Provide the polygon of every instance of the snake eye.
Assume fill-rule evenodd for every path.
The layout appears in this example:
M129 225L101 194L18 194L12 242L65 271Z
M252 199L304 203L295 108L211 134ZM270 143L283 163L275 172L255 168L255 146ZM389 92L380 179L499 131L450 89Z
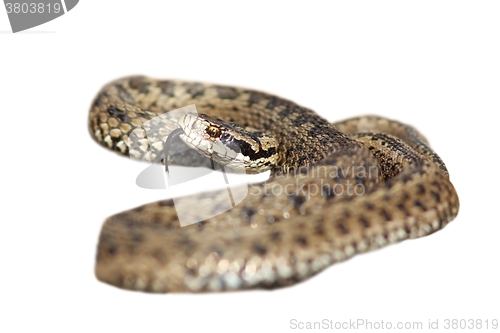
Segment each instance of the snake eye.
M215 138L219 137L221 134L221 132L219 128L215 126L211 126L205 131L211 136L209 137Z

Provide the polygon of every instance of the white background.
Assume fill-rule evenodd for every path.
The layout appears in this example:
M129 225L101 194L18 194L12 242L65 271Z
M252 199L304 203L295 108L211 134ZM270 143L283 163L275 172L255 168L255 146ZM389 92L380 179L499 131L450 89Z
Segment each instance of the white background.
M290 331L290 320L306 321L367 319L375 322L424 321L439 319L441 329L445 319L500 319L498 179L498 123L500 76L500 7L495 1L403 1L309 2L123 1L81 1L71 12L53 21L22 33L11 34L6 12L0 9L0 78L2 186L0 247L0 332L223 332ZM144 167L103 149L91 140L87 130L87 112L93 96L107 81L130 74L197 80L242 86L274 93L311 108L332 121L362 114L377 114L410 123L423 132L446 163L461 200L460 216L443 230L431 236L394 245L341 263L296 286L278 290L196 295L184 294L155 295L121 290L96 281L93 271L97 238L103 220L111 214L165 197L165 193L144 190L135 186L135 176Z

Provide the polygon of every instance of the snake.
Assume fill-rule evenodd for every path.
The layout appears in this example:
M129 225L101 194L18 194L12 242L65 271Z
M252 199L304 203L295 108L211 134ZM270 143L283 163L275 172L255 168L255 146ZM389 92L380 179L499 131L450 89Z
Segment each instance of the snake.
M270 170L269 180L240 185L233 190L245 194L241 200L227 209L227 189L217 188L185 197L171 198L139 206L108 217L104 222L98 239L95 272L97 280L122 289L154 293L196 293L279 288L293 285L310 278L334 264L363 253L405 240L426 236L443 228L458 215L459 199L444 163L421 133L410 125L375 115L365 115L331 123L313 111L281 97L251 89L207 83L153 78L144 76L129 76L114 80L104 85L91 104L88 123L90 135L100 145L121 155L154 163L206 166L195 155L227 167L232 163L243 168L245 173L257 173ZM165 153L169 140L188 147L184 154ZM180 224L182 206L199 220L186 226ZM164 116L190 105L195 105L197 113L185 113L174 118ZM172 141L172 132L177 131L178 137ZM152 131L154 121L161 125Z

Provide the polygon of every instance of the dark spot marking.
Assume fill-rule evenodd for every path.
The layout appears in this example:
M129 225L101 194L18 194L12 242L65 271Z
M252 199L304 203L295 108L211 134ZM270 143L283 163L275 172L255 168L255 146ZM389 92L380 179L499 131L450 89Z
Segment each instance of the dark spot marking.
M365 208L368 210L373 210L375 208L374 205L368 202L366 203L365 204Z
M102 98L108 96L106 93L101 93L97 95L93 103L93 107L96 107L100 105L101 103Z
M388 210L382 209L380 212L385 221L387 221L391 220L391 218L388 212L386 211Z
M348 231L344 224L343 223L339 223L338 225L337 223L337 227L342 234L344 235L348 233Z
M215 88L217 91L219 98L224 99L230 99L232 100L238 97L239 95L236 89L232 87L219 86L215 86Z
M324 233L324 229L322 225L317 225L315 228L315 234L319 236L322 236Z
M138 90L140 93L144 93L144 94L149 92L148 89L149 84L148 82L144 81L142 77L137 77L130 79L129 84L130 88Z
M401 211L403 211L406 216L409 216L410 215L406 207L403 202L401 202L396 205Z
M427 209L425 205L420 201L419 200L415 200L414 203L415 206L419 207L422 211L426 211Z
M362 215L359 219L360 222L363 227L366 228L370 227L370 224L368 220L363 216Z
M297 195L291 195L290 197L289 195L289 200L294 206L298 211L302 205L306 200L306 198L305 196Z
M175 84L171 81L162 81L157 84L160 89L161 89L162 93L171 97L175 96L174 95L174 90Z
M133 97L121 84L118 84L115 86L118 91L118 94L120 98L128 103L132 104L135 103L135 99Z
M441 199L440 194L436 192L432 191L431 190L431 194L434 198L437 203L439 203Z
M250 106L253 104L258 103L262 100L267 98L266 97L263 93L255 92L251 92L251 93L248 100L248 106Z
M281 233L278 231L273 232L270 236L271 240L274 241L275 241L281 238Z
M331 137L329 136L323 136L319 141L321 145L326 146L328 145L333 141Z
M417 194L421 195L425 194L425 187L423 185L419 184L417 186Z
M125 112L115 106L109 106L107 110L108 114L112 116L113 117L120 119L120 121L125 122L128 118L125 114Z
M193 98L200 96L201 96L205 93L205 89L203 85L199 83L185 83L184 86L189 94L192 95Z
M256 213L255 209L254 209L251 207L246 207L242 209L242 217L246 219L248 221L250 220L252 216Z
M171 227L171 225L169 224L164 224L164 220L159 214L155 214L151 222L152 222L153 225L163 225L166 229L170 229Z
M287 105L287 107L283 110L278 113L279 117L283 119L284 118L288 118L290 115L294 113L295 107L296 106L291 105Z
M308 242L306 238L303 236L297 236L295 239L295 241L299 244L303 246L307 246Z
M117 250L116 246L110 246L109 248L108 246L107 252L111 255L112 255L116 254Z
M254 252L259 255L264 255L268 252L267 251L266 247L260 244L256 243L255 245L254 243L253 250Z
M431 184L436 187L439 192L441 189L441 185L436 181L435 181Z
M275 108L275 107L279 105L279 98L273 96L269 98L269 102L268 103L265 107L266 109L271 110Z
M308 123L308 125L311 121L311 115L309 114L301 113L299 114L298 114L296 118L292 121L292 125L295 126L300 126L306 123Z
M315 137L316 137L323 133L322 129L320 128L322 127L315 127L317 126L313 127L308 131L308 136Z

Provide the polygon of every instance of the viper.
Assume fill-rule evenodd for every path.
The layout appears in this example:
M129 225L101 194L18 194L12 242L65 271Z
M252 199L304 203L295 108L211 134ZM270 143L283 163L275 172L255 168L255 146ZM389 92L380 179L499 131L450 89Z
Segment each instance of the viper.
M365 252L407 239L425 236L441 229L458 215L459 200L444 163L415 128L397 121L375 116L363 116L330 123L313 111L281 97L249 89L213 84L133 76L112 81L101 89L92 103L88 123L91 136L101 145L120 154L147 161L186 165L203 164L195 155L208 157L222 167L240 169L249 174L271 170L270 179L257 184L242 185L232 191L244 193L242 200L229 209L221 209L227 202L227 189L222 189L146 204L106 218L99 237L95 273L100 281L125 289L159 293L172 292L200 292L282 287L302 281L336 263ZM189 149L183 154L168 154L174 135ZM189 211L196 223L181 227L179 211ZM172 118L168 112L194 104L197 112L185 113Z

